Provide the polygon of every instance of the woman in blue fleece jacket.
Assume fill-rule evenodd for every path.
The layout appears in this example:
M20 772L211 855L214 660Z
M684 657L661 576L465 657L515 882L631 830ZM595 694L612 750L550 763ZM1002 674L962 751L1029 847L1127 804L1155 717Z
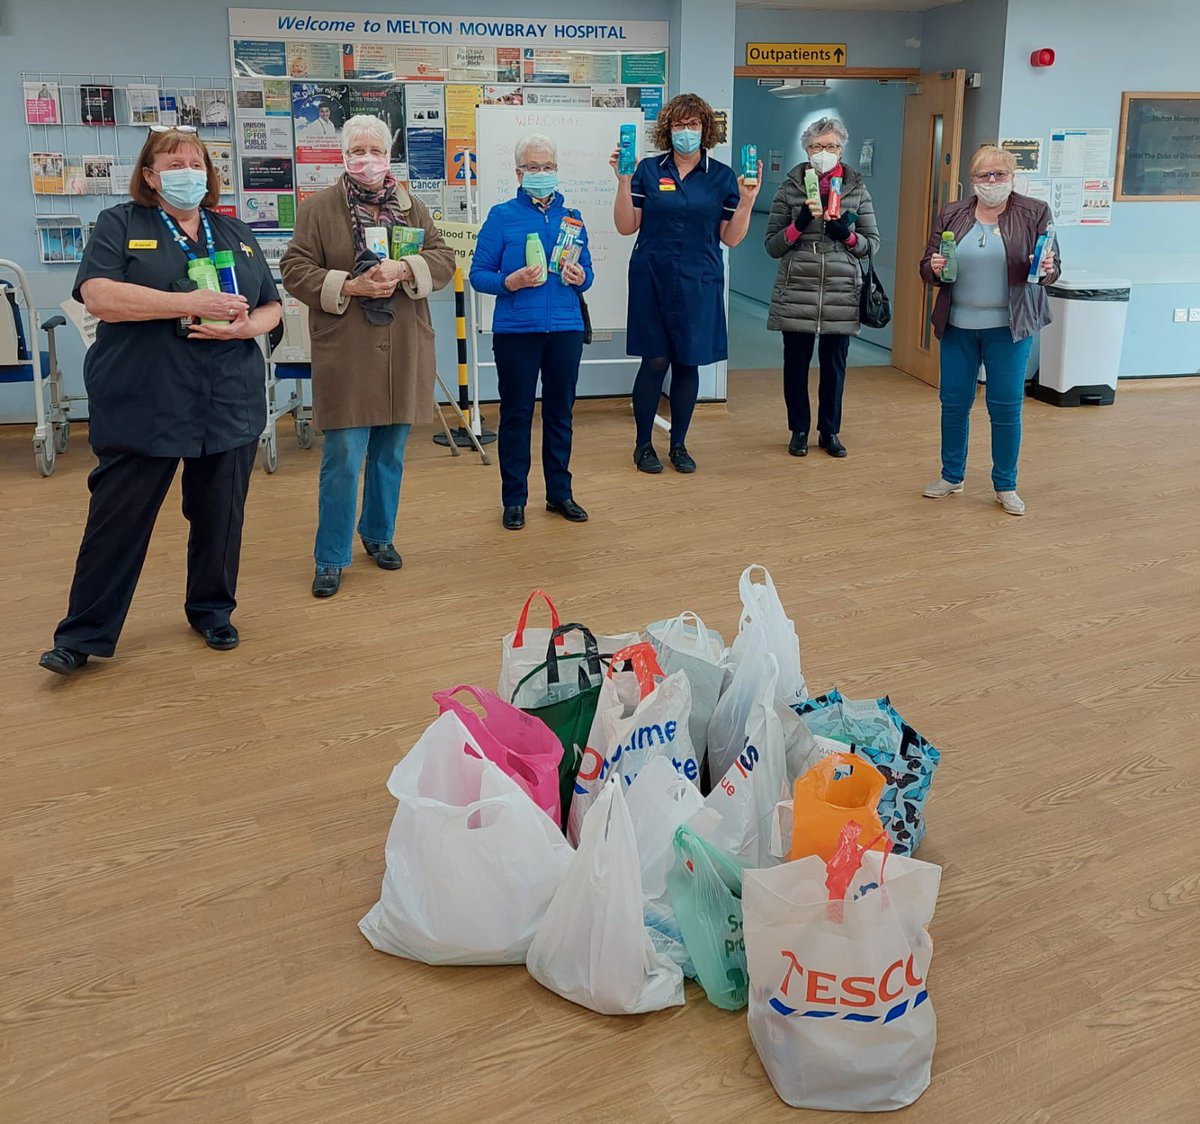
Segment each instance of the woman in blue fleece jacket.
M567 207L558 189L557 147L547 135L528 134L516 144L515 157L518 190L515 199L493 206L479 234L470 272L470 285L477 291L497 296L492 329L500 397L499 456L502 481L503 526L513 531L524 527L530 465L531 428L539 374L542 382L542 460L546 486L546 508L573 522L587 521L588 513L573 500L569 467L572 437L572 418L584 333L580 295L590 287L593 277L585 227L577 230L582 249L578 262L544 275L538 266L525 266L527 236L536 233L549 263L563 225L582 221L579 212Z

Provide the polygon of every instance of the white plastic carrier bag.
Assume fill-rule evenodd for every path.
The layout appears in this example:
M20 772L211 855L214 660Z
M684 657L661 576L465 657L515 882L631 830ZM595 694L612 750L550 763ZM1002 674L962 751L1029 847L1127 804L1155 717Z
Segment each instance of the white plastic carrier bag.
M692 705L689 730L697 760L703 765L707 747L708 725L721 693L725 681L727 653L721 633L707 627L698 615L690 611L685 611L674 617L647 625L646 632L658 655L659 663L667 674L682 670L688 678L692 694Z
M502 964L523 962L534 934L573 856L556 823L498 766L487 759L457 715L448 711L433 722L391 774L387 787L398 802L386 843L386 866L380 898L358 925L375 949L431 964Z
M684 1004L683 975L678 965L655 948L643 919L643 900L636 841L621 779L613 776L591 806L583 822L579 847L535 935L527 956L528 971L540 984L569 1000L603 1014L638 1014Z
M778 672L773 655L765 654L766 673L759 678L756 696L745 720L743 746L705 799L705 807L719 814L721 821L703 835L708 842L741 860L747 867L773 866L777 861L770 852L771 828L776 806L788 792L788 772L782 724L776 710L775 690Z
M640 642L615 654L600 689L596 711L576 778L567 825L567 836L573 845L578 845L583 819L605 783L613 776L620 776L626 785L632 784L642 767L654 757L665 757L688 782L699 783L699 769L688 731L691 699L690 686L683 671L666 676L657 662L653 646Z
M752 1040L779 1097L794 1107L864 1112L894 1110L913 1103L929 1085L937 1024L927 985L933 945L927 930L935 908L941 868L915 859L862 849L857 844L858 824L845 827L839 849L828 865L816 856L744 874L743 921L750 984L748 1022Z
M802 673L799 642L794 623L787 615L769 572L762 565L752 564L744 570L739 580L739 591L742 603L739 631L730 649L730 663L736 669L745 654L757 647L775 655L779 668L777 695L780 701L789 707L805 701L809 693ZM753 578L756 571L761 572L763 581L755 582Z

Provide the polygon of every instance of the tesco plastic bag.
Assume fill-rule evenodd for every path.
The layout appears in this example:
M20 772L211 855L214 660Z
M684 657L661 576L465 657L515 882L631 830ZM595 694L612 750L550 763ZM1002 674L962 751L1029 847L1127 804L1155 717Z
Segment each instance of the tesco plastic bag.
M630 785L643 766L654 757L666 757L680 774L693 783L698 783L699 770L688 731L691 695L688 681L683 671L665 676L649 643L635 644L615 654L601 687L596 711L576 779L567 825L567 839L577 845L584 816L608 778L618 776Z
M861 1112L894 1110L913 1103L929 1085L937 1024L927 986L933 946L927 929L935 909L941 868L910 858L854 848L862 866L853 872L811 856L767 870L748 870L743 879L743 923L749 975L749 1026L751 1038L779 1097L793 1107Z
M535 932L573 856L557 825L501 768L487 758L457 715L449 711L435 720L391 774L387 787L398 802L386 843L386 867L379 900L358 924L361 932L377 950L431 964L521 964Z
M584 817L579 846L529 948L527 963L530 974L542 985L569 1000L603 1014L638 1014L684 1004L683 975L678 965L656 949L644 924L642 891L636 842L620 778L614 777L607 783Z

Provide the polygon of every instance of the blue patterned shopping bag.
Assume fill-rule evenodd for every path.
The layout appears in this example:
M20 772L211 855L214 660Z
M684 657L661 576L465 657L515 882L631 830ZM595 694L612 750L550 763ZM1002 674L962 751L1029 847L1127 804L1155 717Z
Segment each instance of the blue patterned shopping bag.
M813 734L850 747L850 751L867 759L883 774L886 783L878 808L880 818L898 854L913 855L924 837L926 828L924 811L934 773L940 760L940 752L905 721L887 697L870 700L847 700L835 689L793 707Z

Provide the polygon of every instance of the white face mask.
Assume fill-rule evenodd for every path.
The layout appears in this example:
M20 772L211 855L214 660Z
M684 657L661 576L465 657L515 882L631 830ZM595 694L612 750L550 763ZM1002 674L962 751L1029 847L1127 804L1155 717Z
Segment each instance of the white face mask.
M1011 194L1013 187L1011 182L1003 183L986 183L973 185L975 194L981 202L990 207L998 207L1004 204Z
M828 152L822 150L810 156L810 162L812 166L820 175L824 175L833 169L839 162L840 158L837 154Z

